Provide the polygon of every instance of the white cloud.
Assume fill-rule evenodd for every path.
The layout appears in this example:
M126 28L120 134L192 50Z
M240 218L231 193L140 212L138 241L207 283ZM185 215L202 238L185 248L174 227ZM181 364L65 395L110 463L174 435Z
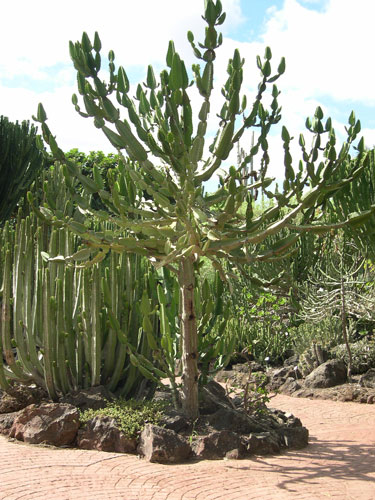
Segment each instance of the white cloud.
M130 0L107 0L104 7L103 2L98 0L68 0L53 3L53 9L49 0L19 0L5 4L2 10L3 21L0 36L1 46L9 48L3 51L0 63L0 72L7 72L7 76L36 72L59 63L66 63L70 62L68 46L69 39L73 41L80 40L83 31L87 32L91 38L97 30L103 42L103 54L106 55L110 49L114 50L119 61L126 66L139 64L144 65L154 62L164 62L168 41L172 39L185 50L187 46L186 37L187 30L202 31L202 0L189 0L188 6L185 0L139 0L135 2ZM223 4L228 13L227 26L236 27L241 21L239 0L224 0Z
M365 146L370 149L371 149L375 148L375 129L370 129L366 128L362 130L362 133L365 139Z
M43 102L49 117L49 124L63 150L77 147L86 151L97 149L111 150L110 145L101 132L94 128L90 120L79 117L71 104L75 75L69 56L68 40L78 40L85 29L91 37L95 31L99 31L103 44L103 57L112 48L116 53L116 65L122 64L128 70L140 65L139 72L144 74L148 63L154 64L156 70L165 65L165 55L168 42L171 38L189 67L193 60L186 38L186 33L189 28L201 39L204 24L201 18L203 0L153 0L107 0L105 7L97 0L67 0L53 5L45 0L19 0L7 3L3 8L3 20L0 42L4 48L0 62L1 113L13 120L31 119L36 112L38 102ZM209 128L213 134L219 122L215 115L223 104L220 89L226 78L227 63L236 47L246 60L244 71L244 89L250 103L254 97L259 79L259 71L256 66L256 54L263 56L265 45L271 46L274 56L272 60L275 70L281 56L286 56L287 71L277 84L282 93L278 99L283 108L283 122L297 142L299 132L304 131L305 118L312 114L325 96L335 100L339 109L347 108L347 116L356 102L374 106L375 72L371 61L375 35L372 25L375 9L374 0L299 0L285 0L281 9L270 9L261 42L238 42L233 34L245 29L239 0L223 0L223 6L229 17L223 27L224 35L230 31L232 38L225 37L223 46L219 50L215 71L216 77ZM270 138L272 164L271 173L278 176L283 150L279 139ZM32 89L25 83L17 88L9 88L9 79L19 77L18 81L34 79L40 83ZM194 109L199 110L201 99L196 93L191 96ZM249 133L242 143L245 150L249 150L251 138ZM375 137L374 130L364 130L369 137ZM334 114L335 109L322 107L329 114ZM235 163L236 156L234 152L228 163ZM49 93L40 91L50 85Z
M72 94L75 89L71 87L62 87L53 92L36 93L32 91L23 89L11 89L0 86L0 94L2 97L1 114L8 117L12 121L17 121L30 120L33 124L32 115L36 115L38 102L42 102L47 112L48 124L51 130L52 134L56 136L59 146L65 151L77 147L82 151L102 150L108 152L114 151L102 132L94 127L91 119L85 119L79 116L75 111L70 99Z
M375 105L374 87L375 73L372 63L372 50L375 40L375 33L373 29L373 21L375 14L375 3L371 0L330 0L323 11L316 11L303 6L296 0L286 0L281 10L274 10L266 26L266 30L263 37L264 43L270 45L278 55L284 55L287 59L287 72L282 82L289 88L303 91L306 96L319 96L328 95L340 100L352 100Z

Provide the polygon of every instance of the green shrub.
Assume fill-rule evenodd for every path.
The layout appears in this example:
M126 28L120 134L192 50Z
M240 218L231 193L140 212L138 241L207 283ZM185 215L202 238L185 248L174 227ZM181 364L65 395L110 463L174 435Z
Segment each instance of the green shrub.
M313 343L317 343L326 349L330 349L342 343L343 342L341 326L341 320L330 316L323 317L319 323L313 322L305 322L296 327L290 329L290 336L293 343L295 353L300 355L312 346Z
M364 339L357 342L350 344L351 351L352 357L352 374L360 374L364 373L371 368L375 368L375 341L371 341ZM331 350L332 353L336 358L341 360L348 364L348 356L347 349L345 343L337 346Z
M162 401L137 401L133 399L129 400L119 399L108 403L105 408L96 410L90 409L80 412L80 421L82 425L97 416L105 417L106 416L114 418L120 430L128 437L136 437L143 429L146 423L159 424L169 403Z

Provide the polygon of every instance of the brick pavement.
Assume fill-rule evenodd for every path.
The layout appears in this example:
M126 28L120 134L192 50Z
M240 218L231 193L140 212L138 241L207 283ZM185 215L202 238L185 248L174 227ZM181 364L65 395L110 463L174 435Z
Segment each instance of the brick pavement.
M207 461L177 465L150 464L134 456L91 451L28 446L22 443L8 442L6 438L0 436L0 500L154 500L287 500L291 499L312 500L324 499L375 500L375 406L319 400L297 399L278 394L271 402L272 406L291 412L300 418L310 431L310 445L305 449L271 457L259 457L245 460Z

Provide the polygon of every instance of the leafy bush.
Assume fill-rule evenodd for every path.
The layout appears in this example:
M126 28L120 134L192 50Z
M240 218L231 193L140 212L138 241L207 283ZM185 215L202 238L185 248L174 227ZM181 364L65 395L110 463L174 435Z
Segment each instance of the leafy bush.
M375 341L371 341L364 339L357 342L350 344L351 351L352 357L352 374L360 374L364 373L371 368L375 368ZM331 352L336 358L341 360L348 364L348 355L345 343L335 347Z
M90 409L80 412L80 421L82 425L97 416L105 417L106 416L114 418L120 430L128 437L136 437L143 429L146 423L159 424L164 414L165 407L169 404L164 401L137 401L133 399L129 400L118 399L112 402L109 402L105 408L96 410Z
M266 405L270 400L269 393L267 388L268 378L266 374L261 372L252 372L250 361L247 362L248 371L248 375L246 380L239 383L233 383L232 380L229 387L229 380L226 380L226 391L228 396L235 396L240 399L241 402L240 407L249 415L260 415L266 411Z
M262 362L266 361L272 364L278 363L289 353L293 346L288 330L284 312L286 301L286 297L280 297L270 292L262 292L257 296L247 291L235 295L234 308L235 313L229 321L231 332L237 337L237 351L241 351L245 348L252 356L256 360Z

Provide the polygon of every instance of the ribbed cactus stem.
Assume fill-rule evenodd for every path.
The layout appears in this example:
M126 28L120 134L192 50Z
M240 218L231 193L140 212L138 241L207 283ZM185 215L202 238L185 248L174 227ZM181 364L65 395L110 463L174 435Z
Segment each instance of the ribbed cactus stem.
M26 338L27 351L30 359L30 370L36 382L43 386L43 368L38 357L38 353L37 349L33 318L33 302L36 302L39 295L39 284L38 279L34 279L34 265L33 230L29 216L26 219L26 246L25 251L24 274L23 299L24 305L24 322L23 327Z
M106 270L107 274L103 280L102 288L106 287L109 292L107 299L109 302L107 306L112 309L113 313L117 317L118 306L117 293L119 284L117 280L116 265L118 256L111 251L110 260L110 265L109 270ZM116 333L113 328L109 328L108 334L105 346L105 356L103 372L103 376L104 380L107 380L113 372L115 367L116 345L117 341ZM110 279L110 285L109 287L108 279Z
M11 253L8 248L5 252L5 258L3 272L3 283L2 288L3 292L2 297L1 320L1 355L6 361L10 369L14 366L15 372L21 372L15 364L14 356L11 348L10 337L10 281ZM9 385L6 380L3 365L2 359L1 357L0 380L0 385L2 389L7 389Z
M91 289L89 280L90 280L90 269L83 269L82 290L82 300L81 304L82 310L83 341L84 349L84 355L86 359L91 361L90 353L91 351L91 320L90 322L91 314L90 306L91 300Z
M59 278L56 284L56 330L57 340L56 344L57 350L57 366L61 388L61 390L64 394L68 393L71 388L69 384L68 375L68 366L66 362L65 342L64 319L64 311L63 280Z
M99 315L101 307L100 275L100 269L96 264L93 270L91 297L91 385L96 386L100 384L101 366L101 337L100 320Z
M54 370L53 366L56 361L56 353L54 336L55 332L53 330L51 323L51 301L50 292L51 286L49 269L44 269L43 290L43 335L44 357L44 374L47 390L49 395L52 400L57 400L57 396L54 379Z

